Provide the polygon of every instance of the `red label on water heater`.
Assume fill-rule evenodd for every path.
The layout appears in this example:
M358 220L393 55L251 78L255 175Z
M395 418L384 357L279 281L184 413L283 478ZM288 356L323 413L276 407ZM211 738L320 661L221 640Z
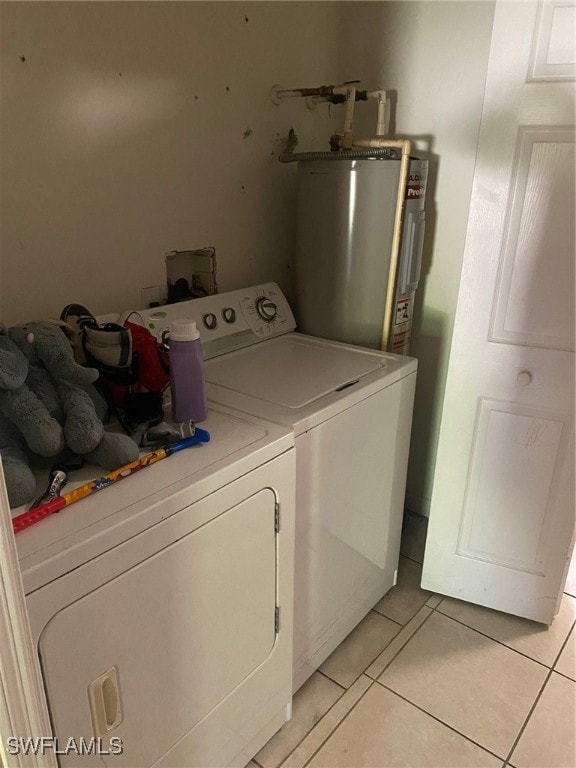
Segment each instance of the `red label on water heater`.
M414 199L418 199L424 195L425 188L423 184L416 185L408 184L406 191L406 200Z
M411 320L410 311L411 298L402 298L396 301L396 306L394 322L394 326L404 325Z
M427 173L427 168L421 162L422 170L418 172L411 172L408 176L405 199L408 200L415 200L424 197L426 187Z

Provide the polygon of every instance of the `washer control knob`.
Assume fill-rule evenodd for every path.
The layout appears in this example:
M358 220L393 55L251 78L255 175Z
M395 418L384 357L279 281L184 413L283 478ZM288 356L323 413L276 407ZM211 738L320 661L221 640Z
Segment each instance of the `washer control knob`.
M233 307L227 307L222 310L222 316L225 322L229 324L235 322L236 317L236 313Z
M277 305L272 301L263 295L256 300L256 309L260 317L267 322L271 322L277 317Z
M204 325L207 329L212 330L216 328L217 323L217 319L215 314L211 313L208 313L203 316L203 321Z

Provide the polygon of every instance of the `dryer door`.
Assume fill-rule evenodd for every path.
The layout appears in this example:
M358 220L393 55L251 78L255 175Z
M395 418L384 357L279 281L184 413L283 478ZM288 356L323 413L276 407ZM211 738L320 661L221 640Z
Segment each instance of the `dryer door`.
M41 633L39 647L48 700L59 747L64 752L70 738L105 736L101 744L91 749L118 751L112 736L122 740L123 754L78 757L77 744L60 757L61 765L74 765L153 766L271 655L276 642L275 618L277 579L275 516L275 494L266 487L182 537L56 614ZM177 516L184 516L194 511L194 505ZM208 756L200 749L198 753L208 765Z

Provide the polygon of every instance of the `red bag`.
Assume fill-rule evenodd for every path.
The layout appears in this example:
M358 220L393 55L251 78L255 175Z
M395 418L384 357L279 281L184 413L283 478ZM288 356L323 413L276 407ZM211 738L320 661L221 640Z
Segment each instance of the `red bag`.
M145 326L129 322L128 318L138 312L129 312L121 316L116 323L97 324L95 320L85 325L84 351L88 363L99 370L101 385L110 404L117 408L125 408L127 396L145 392L161 394L170 382L168 351L151 333Z
M132 338L132 368L135 380L131 391L139 391L143 388L150 392L162 392L167 386L170 380L168 351L159 343L146 327L125 320L124 327L130 331Z

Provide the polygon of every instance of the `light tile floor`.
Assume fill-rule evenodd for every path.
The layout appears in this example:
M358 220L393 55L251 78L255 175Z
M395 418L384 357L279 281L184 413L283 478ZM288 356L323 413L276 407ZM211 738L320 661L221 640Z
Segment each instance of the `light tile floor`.
M427 519L408 513L405 518L398 585L386 595L294 696L293 717L254 758L249 768L396 768L576 768L576 556L559 613L551 628L422 590L419 586Z

